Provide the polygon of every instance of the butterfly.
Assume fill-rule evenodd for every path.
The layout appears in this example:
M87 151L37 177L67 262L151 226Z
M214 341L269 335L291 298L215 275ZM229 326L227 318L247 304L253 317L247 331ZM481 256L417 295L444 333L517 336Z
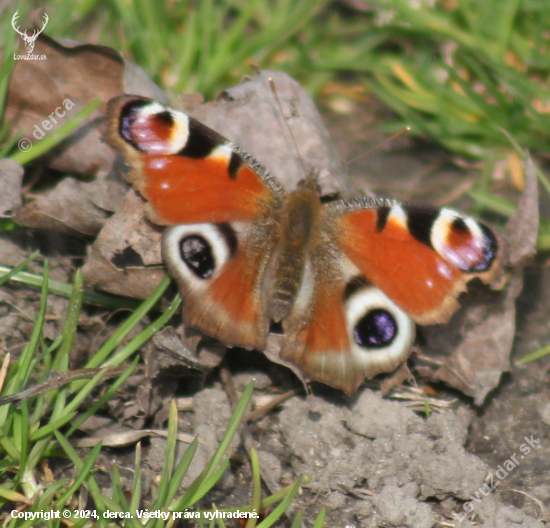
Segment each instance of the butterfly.
M280 357L298 368L306 379L317 380L353 394L366 377L393 370L407 359L414 341L416 324L446 323L458 307L457 297L474 277L488 284L495 281L504 267L504 242L488 225L453 210L405 205L398 202L361 197L322 203L314 177L306 177L294 191L286 192L280 182L249 154L194 118L145 97L124 95L108 102L108 141L123 154L130 167L129 180L146 201L146 215L155 225L166 226L162 238L162 255L169 272L177 284L183 300L183 322L228 345L264 351L271 326L277 324L283 333Z

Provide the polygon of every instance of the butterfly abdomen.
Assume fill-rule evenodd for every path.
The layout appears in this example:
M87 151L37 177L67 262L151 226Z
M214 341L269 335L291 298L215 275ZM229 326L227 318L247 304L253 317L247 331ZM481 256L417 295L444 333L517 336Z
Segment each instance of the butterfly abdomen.
M275 272L269 291L269 315L273 321L278 322L285 318L291 310L302 283L306 263L317 232L322 213L322 208L319 196L309 189L301 188L289 194L282 215L280 242L273 256L272 268Z

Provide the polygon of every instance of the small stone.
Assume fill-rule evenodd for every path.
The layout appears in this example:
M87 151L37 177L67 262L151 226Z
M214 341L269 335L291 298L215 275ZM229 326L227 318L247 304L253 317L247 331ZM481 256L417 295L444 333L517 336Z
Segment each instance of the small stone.
M538 411L540 415L542 420L545 424L550 425L550 402L548 402L543 404L538 407Z

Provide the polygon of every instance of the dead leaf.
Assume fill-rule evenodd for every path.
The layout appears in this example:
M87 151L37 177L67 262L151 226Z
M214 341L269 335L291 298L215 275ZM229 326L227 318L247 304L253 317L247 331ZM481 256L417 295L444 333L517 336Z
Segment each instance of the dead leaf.
M47 60L35 61L17 61L10 82L7 101L6 116L11 122L11 133L21 130L21 135L36 143L51 131L59 128L96 98L106 99L123 92L123 62L118 53L107 47L90 45L68 48L43 34L35 44L35 54L47 56ZM110 148L101 142L97 125L105 111L99 108L79 130L45 157L44 163L48 166L63 172L93 176L100 170L107 171L113 162L114 156Z
M71 177L66 177L53 189L29 203L13 218L19 225L36 228L52 230L72 234L93 236L97 234L111 214L121 203L127 191L127 185L122 182L114 181L96 180L92 182L81 182Z
M509 262L511 266L518 266L535 255L536 251L536 241L538 232L539 220L539 197L536 172L532 159L528 157L527 162L525 181L525 189L518 205L518 209L507 223L505 236L508 242L509 248Z
M16 210L20 208L22 204L21 193L21 187L24 171L21 165L10 159L0 159L0 218L12 218L15 214Z
M103 447L119 447L134 444L146 437L153 436L168 437L168 432L163 430L153 429L131 430L127 429L118 433L97 436L75 440L72 444L76 447L83 448L93 447L101 442ZM175 438L180 442L190 444L195 440L195 436L185 433L176 433Z
M118 52L108 47L53 39L42 34L36 42L34 54L47 56L47 60L34 61L28 60L16 62L9 86L6 110L6 117L11 123L10 132L15 133L21 130L21 136L29 138L33 142L38 141L52 131L56 130L95 99L100 98L104 102L79 129L40 160L44 165L63 172L90 177L109 172L115 156L111 148L103 142L98 126L104 119L106 101L129 90L144 95L164 99L164 94L137 66L127 63Z
M194 370L203 373L207 373L210 369L198 360L194 352L197 348L189 349L183 344L182 340L173 327L168 326L153 336L152 341L153 347L146 359L147 369L147 377L152 378L156 378L162 370L168 375L176 375L178 371L187 370Z
M102 230L91 248L87 261L82 270L85 284L89 287L105 290L112 293L137 298L146 298L158 284L165 274L160 253L160 241L162 228L152 225L144 216L144 202L132 189L123 200L122 209L110 218Z
M85 183L72 178L60 181L58 187L47 191L35 201L26 204L15 220L22 225L74 234L96 235L111 213L118 210L128 186L112 168L116 153L103 140L102 129L105 124L105 104L110 98L128 91L165 100L165 95L145 74L139 67L125 61L118 52L108 47L57 40L41 35L35 46L35 53L48 56L46 61L17 61L9 86L6 114L11 123L11 131L29 139L34 143L61 127L73 116L98 97L104 102L79 129L40 159L40 167L48 167L77 176L97 177L96 181Z
M253 156L281 181L287 190L294 190L299 182L312 172L318 175L318 179L323 195L338 192L348 195L351 189L350 180L315 104L299 83L283 72L260 71L256 77L223 91L218 101L203 105L192 111L191 115L220 133ZM275 85L277 97L281 103L280 107L270 87L270 78Z

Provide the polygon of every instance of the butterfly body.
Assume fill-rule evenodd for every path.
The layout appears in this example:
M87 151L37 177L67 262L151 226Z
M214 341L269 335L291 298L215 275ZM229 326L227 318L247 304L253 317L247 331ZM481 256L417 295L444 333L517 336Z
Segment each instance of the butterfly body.
M502 268L503 246L498 236L485 225L452 210L405 206L389 201L360 198L322 204L314 178L308 178L296 189L288 193L256 160L212 130L188 116L141 97L123 96L109 102L109 141L124 154L132 169L129 179L148 202L147 215L152 222L167 226L162 238L162 255L184 299L183 322L229 345L264 350L272 323L282 323L283 339L279 357L297 366L307 378L317 379L352 393L366 377L394 369L407 358L415 336L415 323L428 324L446 322L458 306L456 298L474 276L488 283L494 280Z
M291 192L287 197L279 225L278 242L272 258L269 276L274 277L267 289L266 294L268 298L268 314L273 321L280 322L288 315L298 294L304 275L306 265L316 246L321 242L318 236L323 218L323 211L319 195L311 189L303 187Z

